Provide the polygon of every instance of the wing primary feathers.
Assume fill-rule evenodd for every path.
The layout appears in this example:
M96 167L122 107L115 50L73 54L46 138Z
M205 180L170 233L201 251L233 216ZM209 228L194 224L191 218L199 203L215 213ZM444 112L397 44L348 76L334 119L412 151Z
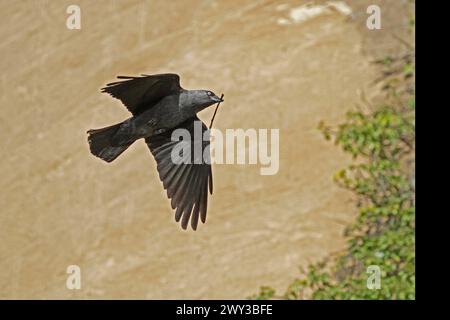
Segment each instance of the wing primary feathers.
M197 163L195 156L190 152L186 152L182 154L181 162L176 163L171 160L172 152L174 147L183 141L171 141L171 135L172 131L179 128L184 128L190 131L193 137L194 121L199 121L197 117L193 117L176 128L158 135L146 139L147 144L157 163L157 169L164 188L171 203L171 207L175 210L175 221L179 222L184 230L190 224L193 230L197 230L199 219L205 224L206 220L209 193L213 191L212 171L210 162L202 159L201 163ZM200 141L191 141L188 148L191 152ZM209 145L209 141L203 141L203 152ZM203 123L202 128L203 132L208 129ZM187 151L186 147L179 150Z
M202 223L205 223L206 221L207 208L208 196L208 187L206 182L205 180L201 191L200 212L200 216Z
M190 180L188 185L184 189L184 193L180 201L180 205L184 207L183 213L182 225L183 229L186 229L190 215L191 215L192 208L195 203L197 199L196 195L198 195L198 183L200 178L200 173L198 168L194 164L191 168L191 173L188 178Z
M189 221L189 217L190 218L193 205L193 203L190 203L187 208L188 209L184 210L184 214L182 220L181 225L184 230L186 230Z
M172 199L175 206L178 204L184 205L184 197L188 191L189 185L191 184L192 180L192 174L194 170L191 165L187 165L186 164L187 168L184 173L179 184L177 184L177 189Z
M176 208L175 217L175 221L178 222L179 222L182 215L183 211L181 206L180 206Z
M176 189L178 185L178 180L179 182L185 170L189 169L189 166L185 164L181 164L179 165L173 165L174 169L171 170L171 175L166 178L167 182L167 194L170 199L174 196ZM165 182L163 180L163 186Z
M213 184L212 169L210 165L208 174L209 176L209 189L211 195L213 192Z
M180 198L183 194L183 190L185 189L186 182L188 181L187 177L188 177L191 170L191 166L185 165L186 168L184 170L182 174L177 180L176 185L175 183L176 189L177 190L174 190L173 196L171 200L171 203L173 208L177 207L177 203L179 203L180 199Z
M203 196L205 187L207 182L204 176L205 170L204 171L205 168L203 166L202 168L200 168L201 172L200 174L200 178L196 187L197 196L195 202L195 206L192 214L191 225L192 229L195 230L197 229L199 215L201 207L201 203Z
M199 215L200 203L198 198L198 201L195 202L194 210L193 211L191 221L191 226L194 231L197 229Z

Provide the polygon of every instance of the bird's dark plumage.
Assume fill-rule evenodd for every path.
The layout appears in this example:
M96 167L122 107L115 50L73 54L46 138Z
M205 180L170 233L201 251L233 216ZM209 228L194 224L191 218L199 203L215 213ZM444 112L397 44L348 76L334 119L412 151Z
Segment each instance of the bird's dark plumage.
M209 146L210 142L201 140L192 140L186 143L185 147L191 151L188 155L182 155L183 159L191 158L188 164L182 163L176 164L172 162L171 155L174 148L177 144L183 142L175 142L171 140L172 130L167 132L145 139L157 163L157 169L161 180L171 202L172 209L176 209L175 218L177 222L181 219L181 225L185 230L191 216L191 227L196 231L199 215L203 224L206 219L206 215L208 195L208 190L212 194L213 189L211 168L209 154L205 152L207 159L203 159L203 153L199 157L195 158L194 149L200 145L202 151ZM181 124L178 128L185 128L191 133L191 137L194 137L194 121L200 121L196 116ZM202 123L202 133L209 129Z
M180 79L178 75L169 73L156 75L143 75L138 77L122 76L117 77L122 81L110 83L101 90L122 101L133 116L123 122L105 128L88 130L88 140L92 154L107 162L111 162L127 149L135 141L143 137L157 163L157 169L164 188L171 202L172 209L175 209L175 221L181 221L182 228L186 229L190 221L192 229L196 230L199 218L204 223L206 218L208 199L208 190L212 195L212 172L209 151L209 133L203 135L208 129L198 118L196 114L203 109L223 100L208 90L185 90L180 85ZM177 129L185 129L190 135L191 141L172 141L172 133ZM174 162L172 155L175 147L175 151L181 150L181 162ZM197 120L201 125L201 136L195 136L194 129ZM201 150L201 154L197 154L194 150Z
M110 83L105 87L101 91L108 93L112 96L122 101L122 102L133 115L137 115L141 113L145 110L152 107L160 100L164 97L167 96L178 93L182 89L180 85L180 79L178 75L167 73L168 74L150 75L143 75L139 77L125 76L119 76L116 78L124 80L116 82Z

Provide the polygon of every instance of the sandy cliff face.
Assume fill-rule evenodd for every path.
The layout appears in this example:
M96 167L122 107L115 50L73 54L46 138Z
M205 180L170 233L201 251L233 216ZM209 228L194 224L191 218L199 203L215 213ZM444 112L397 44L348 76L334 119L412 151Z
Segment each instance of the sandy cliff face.
M330 177L350 160L330 143L326 142L316 128L318 121L338 122L359 100L358 93L369 85L375 73L361 47L361 34L343 11L331 7L317 16L297 21L291 10L303 3L286 1L284 6L276 1L78 1L82 11L82 30L68 30L65 25L67 1L0 1L2 16L0 35L1 140L0 189L0 298L244 298L265 284L281 289L297 274L297 269L343 247L342 229L354 218L355 210L348 193L337 188ZM175 221L155 169L155 163L143 141L136 143L114 163L107 164L90 155L86 138L86 130L116 123L130 116L120 102L100 93L99 89L120 74L178 72L185 88L207 88L226 95L215 121L215 128L280 128L280 169L276 176L260 176L259 165L214 165L214 194L210 199L207 222L196 231L183 231ZM66 290L66 267L72 264L80 265L82 274L82 290ZM213 109L201 112L200 117L209 124Z

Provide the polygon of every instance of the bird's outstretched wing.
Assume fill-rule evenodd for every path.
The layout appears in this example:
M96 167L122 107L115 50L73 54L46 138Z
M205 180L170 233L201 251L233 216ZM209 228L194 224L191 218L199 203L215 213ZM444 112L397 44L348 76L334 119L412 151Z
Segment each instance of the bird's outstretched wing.
M124 80L107 84L108 85L100 90L104 92L108 93L112 96L122 101L122 102L133 115L139 114L155 105L159 100L166 96L180 92L182 89L180 85L180 79L178 75L167 73L169 74L144 75L136 77L130 76L119 76L116 78Z
M171 202L172 209L176 209L175 218L177 222L181 220L182 229L186 229L190 219L192 229L196 230L199 216L204 224L206 219L208 196L208 187L211 194L213 190L212 177L212 173L209 149L210 142L208 131L204 140L200 137L194 136L194 127L201 128L201 137L208 130L205 124L200 121L196 116L182 123L178 128L173 129L161 134L145 139L148 145L152 154L156 160L158 173L169 198ZM186 129L190 136L191 140L172 141L171 137L174 130L182 128ZM181 156L174 161L172 153Z

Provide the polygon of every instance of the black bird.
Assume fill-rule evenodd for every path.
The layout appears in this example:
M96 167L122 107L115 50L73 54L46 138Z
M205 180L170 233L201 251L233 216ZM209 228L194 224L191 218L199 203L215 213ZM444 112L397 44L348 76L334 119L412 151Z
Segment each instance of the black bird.
M120 81L107 84L102 90L121 101L132 114L131 118L115 125L99 129L92 129L87 132L91 153L107 162L113 161L135 141L143 137L157 163L157 168L160 178L171 202L172 209L176 209L175 218L177 222L181 219L181 226L185 230L190 220L192 229L196 230L199 216L203 224L206 219L208 191L212 194L213 189L209 147L200 159L194 159L195 151L185 156L181 152L180 156L191 157L190 161L178 162L174 163L171 156L173 148L179 143L171 140L172 133L175 129L182 128L188 130L192 138L189 144L191 150L200 144L203 152L209 145L209 139L194 139L194 122L200 121L203 135L208 129L204 123L199 120L196 114L205 108L223 100L208 90L185 90L180 85L180 77L176 74L159 74L157 75L144 75L136 77L124 76L117 76Z

